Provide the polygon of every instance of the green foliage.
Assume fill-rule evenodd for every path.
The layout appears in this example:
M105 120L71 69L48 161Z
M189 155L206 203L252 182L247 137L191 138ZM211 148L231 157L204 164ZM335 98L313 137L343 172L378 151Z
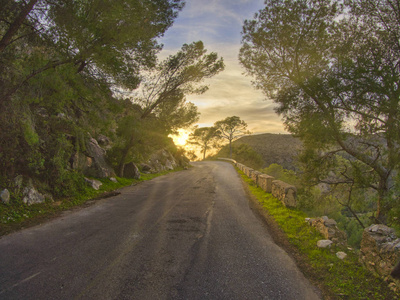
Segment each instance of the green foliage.
M231 116L233 117L228 117L223 120L222 120L215 122L214 126L219 130L220 134L221 137L227 140L228 140L229 144L230 152L228 157L232 159L233 150L232 147L232 142L237 139L245 135L250 134L251 134L251 132L247 130L247 125L248 126L246 122L240 119L240 117L236 116Z
M189 144L193 145L198 146L203 154L203 161L206 157L206 154L207 150L208 150L219 147L220 138L218 129L215 127L203 127L199 128L195 128L195 129L189 136L188 140Z
M185 94L203 94L208 88L204 85L200 85L205 79L210 78L222 71L224 67L223 59L218 57L216 53L206 54L207 50L204 47L203 42L200 41L189 44L184 44L180 51L159 63L154 70L150 71L148 75L144 80L144 85L139 96L133 101L142 107L142 120L152 114L162 119L169 125L170 129L175 129L185 127L192 124L199 119L197 111L192 104L186 104ZM171 111L176 115L170 115ZM173 119L178 116L181 117Z
M116 177L117 183L112 181L107 178L101 178L99 179L102 183L99 190L95 190L87 185L80 176L80 174L75 174L75 180L79 180L81 183L81 187L78 194L72 195L68 195L60 199L56 202L48 201L40 204L26 205L17 194L13 193L11 195L11 200L9 204L0 204L0 236L22 227L29 226L29 224L35 224L44 218L48 218L65 210L67 210L77 206L83 205L90 200L100 198L110 192L123 187L140 183L140 182L150 180L159 176L165 175L174 171L165 171L157 174L141 174L141 178L139 180Z
M259 154L250 146L246 144L240 144L238 145L232 145L232 158L237 161L241 163L254 169L259 169L263 166L264 162L260 154ZM230 153L230 151L229 146L226 146L221 149L217 155L219 157L228 157Z
M395 299L400 296L392 292L385 281L372 275L359 263L358 254L353 251L349 251L335 246L329 249L321 249L316 246L318 240L322 239L322 235L304 221L307 216L298 209L291 209L284 207L282 203L270 194L265 193L262 189L258 187L242 172L238 171L241 175L243 180L248 184L250 191L283 231L291 244L296 247L299 252L306 260L308 267L303 270L325 287L325 292L333 297L340 299ZM348 256L343 260L338 259L335 254L338 250L347 252ZM349 227L354 226L349 224Z
M144 108L134 104L129 100L117 99L115 95L138 88L140 80L145 79L145 85L157 84L146 77L146 72L159 73L161 64L157 64L156 55L161 48L156 41L171 25L184 4L182 0L152 0L146 1L128 0L106 1L6 1L2 2L0 16L0 121L0 176L6 178L1 184L11 182L14 177L21 174L34 180L43 191L52 193L56 197L78 196L87 189L83 182L83 175L73 169L72 160L75 155L87 154L86 144L89 138L103 134L110 138L113 147L108 153L110 159L116 167L133 160L143 160L154 151L164 147L173 149L168 134L179 127L191 124L198 119L197 108L191 103L186 103L184 93L205 90L198 84L205 78L209 78L223 69L222 59L218 59L215 53L206 54L202 42L185 45L175 57L186 61L184 66L175 68L180 74L170 75L169 80L183 80L180 86L165 97L166 101L159 102L147 121L143 116ZM166 94L159 90L158 96Z
M240 54L240 61L250 75L255 77L255 85L278 104L277 112L281 114L288 129L303 140L306 153L303 161L308 169L314 168L315 182L328 182L335 185L342 184L351 196L353 188L374 188L377 194L376 216L379 222L388 222L388 215L396 203L390 199L392 177L398 171L400 163L399 147L400 99L398 85L400 75L398 54L399 45L397 37L400 29L398 20L399 8L390 1L332 1L268 0L253 20L245 21L243 32L243 44Z
M295 172L296 171L284 169L281 165L275 164L271 164L270 166L259 171L261 171L261 172L269 175L274 177L275 178L296 186L300 188L299 179Z

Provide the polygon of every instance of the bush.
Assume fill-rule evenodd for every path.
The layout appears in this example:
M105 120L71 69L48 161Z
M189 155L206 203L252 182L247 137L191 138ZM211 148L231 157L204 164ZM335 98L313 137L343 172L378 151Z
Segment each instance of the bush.
M233 159L245 165L254 169L259 169L263 166L264 162L260 154L259 154L250 146L246 144L240 144L238 145L232 145L232 159ZM217 157L223 157L228 158L230 154L229 145L223 147L217 155Z

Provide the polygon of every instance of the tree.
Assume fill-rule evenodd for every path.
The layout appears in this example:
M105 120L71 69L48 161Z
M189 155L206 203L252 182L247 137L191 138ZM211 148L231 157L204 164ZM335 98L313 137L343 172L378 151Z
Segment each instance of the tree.
M191 144L199 146L203 154L203 160L205 160L207 150L218 147L220 139L220 134L217 128L215 127L202 127L200 128L196 128L189 136L188 142Z
M400 27L398 20L400 9L389 0L381 1L347 1L346 13L342 10L341 1L268 0L265 8L258 13L254 20L246 21L243 28L242 47L240 53L240 61L250 75L255 77L255 85L278 104L277 112L283 116L287 129L298 136L303 140L308 157L327 169L322 169L308 161L308 166L314 165L318 176L313 179L318 180L328 177L330 164L326 162L337 154L347 158L349 163L340 167L342 171L334 178L330 178L332 184L342 183L353 188L373 188L378 194L376 217L379 221L384 222L393 202L389 196L391 189L390 181L394 170L398 169L400 161L399 150L400 92L398 85L400 77L398 49L398 35Z
M116 133L118 123L125 125L131 120L122 120L127 114L126 107L114 97L114 91L121 88L128 89L136 89L141 79L140 73L143 68L153 68L156 63L156 55L162 47L156 41L171 25L183 5L181 0L151 0L147 1L129 0L104 1L96 0L86 1L52 0L24 1L2 0L0 12L0 98L0 174L6 184L17 175L24 175L44 183L46 187L60 195L64 193L62 189L74 180L72 156L77 153L85 151L85 140L89 134L94 138L100 133L108 133L122 139L122 132ZM183 105L180 108L180 115L193 114L193 108Z
M208 87L205 85L200 85L205 79L213 77L224 69L223 58L218 59L218 55L215 53L206 54L207 51L201 41L185 44L181 48L175 55L170 56L162 62L158 64L156 68L150 71L148 75L144 80L143 88L141 90L141 94L133 102L140 104L143 110L141 118L145 118L153 113L157 114L161 114L164 108L173 106L177 107L186 100L184 95L191 94L201 94L207 91Z
M165 135L172 133L178 129L188 127L198 120L199 114L196 106L189 102L186 102L186 94L197 93L203 93L207 90L207 86L200 85L205 79L213 76L224 69L223 58L218 59L218 55L215 53L206 54L203 43L200 41L187 45L183 45L180 51L161 62L153 69L148 71L144 79L143 86L137 96L132 100L137 110L133 113L138 115L138 122L143 121L148 123L147 119L153 119L153 121L158 123L158 128L164 127ZM122 150L122 155L119 165L119 174L122 174L123 166L131 149L139 139L135 139L135 132L133 129L129 139L130 142L125 144L126 149Z
M22 42L36 40L41 47L45 47L47 54L51 54L45 59L32 61L33 65L25 63L34 57L26 53L28 57L24 57L26 72L14 72L8 76L12 78L11 82L1 85L1 101L7 100L31 79L41 73L66 64L74 65L78 72L86 71L94 77L101 78L114 85L129 88L136 88L140 81L139 71L141 66L154 66L156 52L161 48L157 43L156 38L160 37L172 24L173 20L183 5L180 0L153 0L145 1L129 0L107 1L72 1L60 0L52 1L48 0L32 1L26 4L7 1L6 11L10 13L0 23L0 59L1 66L9 66L12 53L19 50Z
M232 141L233 141L243 136L251 133L250 131L246 130L248 126L246 122L240 119L240 117L236 116L231 116L233 117L228 117L223 120L219 121L218 121L213 125L219 130L221 137L228 140L229 144L230 154L230 158L232 158Z

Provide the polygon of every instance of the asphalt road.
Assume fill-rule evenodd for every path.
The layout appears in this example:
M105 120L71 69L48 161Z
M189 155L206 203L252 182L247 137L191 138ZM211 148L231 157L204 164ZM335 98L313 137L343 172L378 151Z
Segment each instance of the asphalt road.
M311 285L299 271L290 257L273 242L262 221L257 218L249 207L249 203L240 178L231 165L225 162L199 162L188 170L174 173L123 189L120 195L99 201L93 206L77 211L67 213L62 217L42 225L11 234L0 239L0 299L204 299L319 299Z

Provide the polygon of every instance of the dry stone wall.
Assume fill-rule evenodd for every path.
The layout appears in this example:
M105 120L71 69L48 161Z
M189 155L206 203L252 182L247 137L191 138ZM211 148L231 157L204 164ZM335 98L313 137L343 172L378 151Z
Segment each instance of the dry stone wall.
M360 255L360 261L371 271L379 276L386 278L391 277L394 286L400 287L400 238L395 235L395 230L384 225L372 225L364 230L361 244ZM271 176L264 174L237 162L233 162L238 168L256 183L256 185L280 200L286 207L296 207L296 203L297 192L295 187L280 180L276 180ZM325 243L330 245L318 245L325 247L334 244L341 246L347 246L347 237L346 233L340 230L334 220L324 216L324 217L312 219L308 218L306 220L309 224L317 229L323 236L325 240L318 241L318 243ZM346 253L338 251L337 256L341 259L345 259Z
M274 180L274 177L262 173L246 166L240 163L235 162L236 166L258 186L264 190L265 192L272 193L272 195L280 200L285 206L290 207L296 207L297 203L296 199L297 197L297 192L296 187L287 183L278 180Z
M375 224L366 228L363 232L360 253L360 259L370 271L383 277L389 276L399 260L400 260L400 239L396 235L394 229L381 224Z
M400 238L396 236L394 229L388 227L384 225L372 225L364 230L361 244L360 255L360 261L372 272L384 278L391 277L395 286L400 287ZM295 187L289 184L279 180L274 180L273 177L254 170L242 164L232 161L238 168L250 178L261 188L266 192L271 193L275 197L282 201L285 206L292 207L296 207L296 203L297 192ZM347 246L347 237L346 233L340 230L334 220L324 216L324 217L312 219L308 218L306 220L309 224L317 229L324 236L325 240L319 241L319 244L323 242L343 246ZM338 251L337 256L341 259L345 259L346 253Z
M296 207L297 201L296 202L297 192L296 187L293 186L285 182L279 180L275 180L273 181L272 182L272 195L280 200L287 207Z

